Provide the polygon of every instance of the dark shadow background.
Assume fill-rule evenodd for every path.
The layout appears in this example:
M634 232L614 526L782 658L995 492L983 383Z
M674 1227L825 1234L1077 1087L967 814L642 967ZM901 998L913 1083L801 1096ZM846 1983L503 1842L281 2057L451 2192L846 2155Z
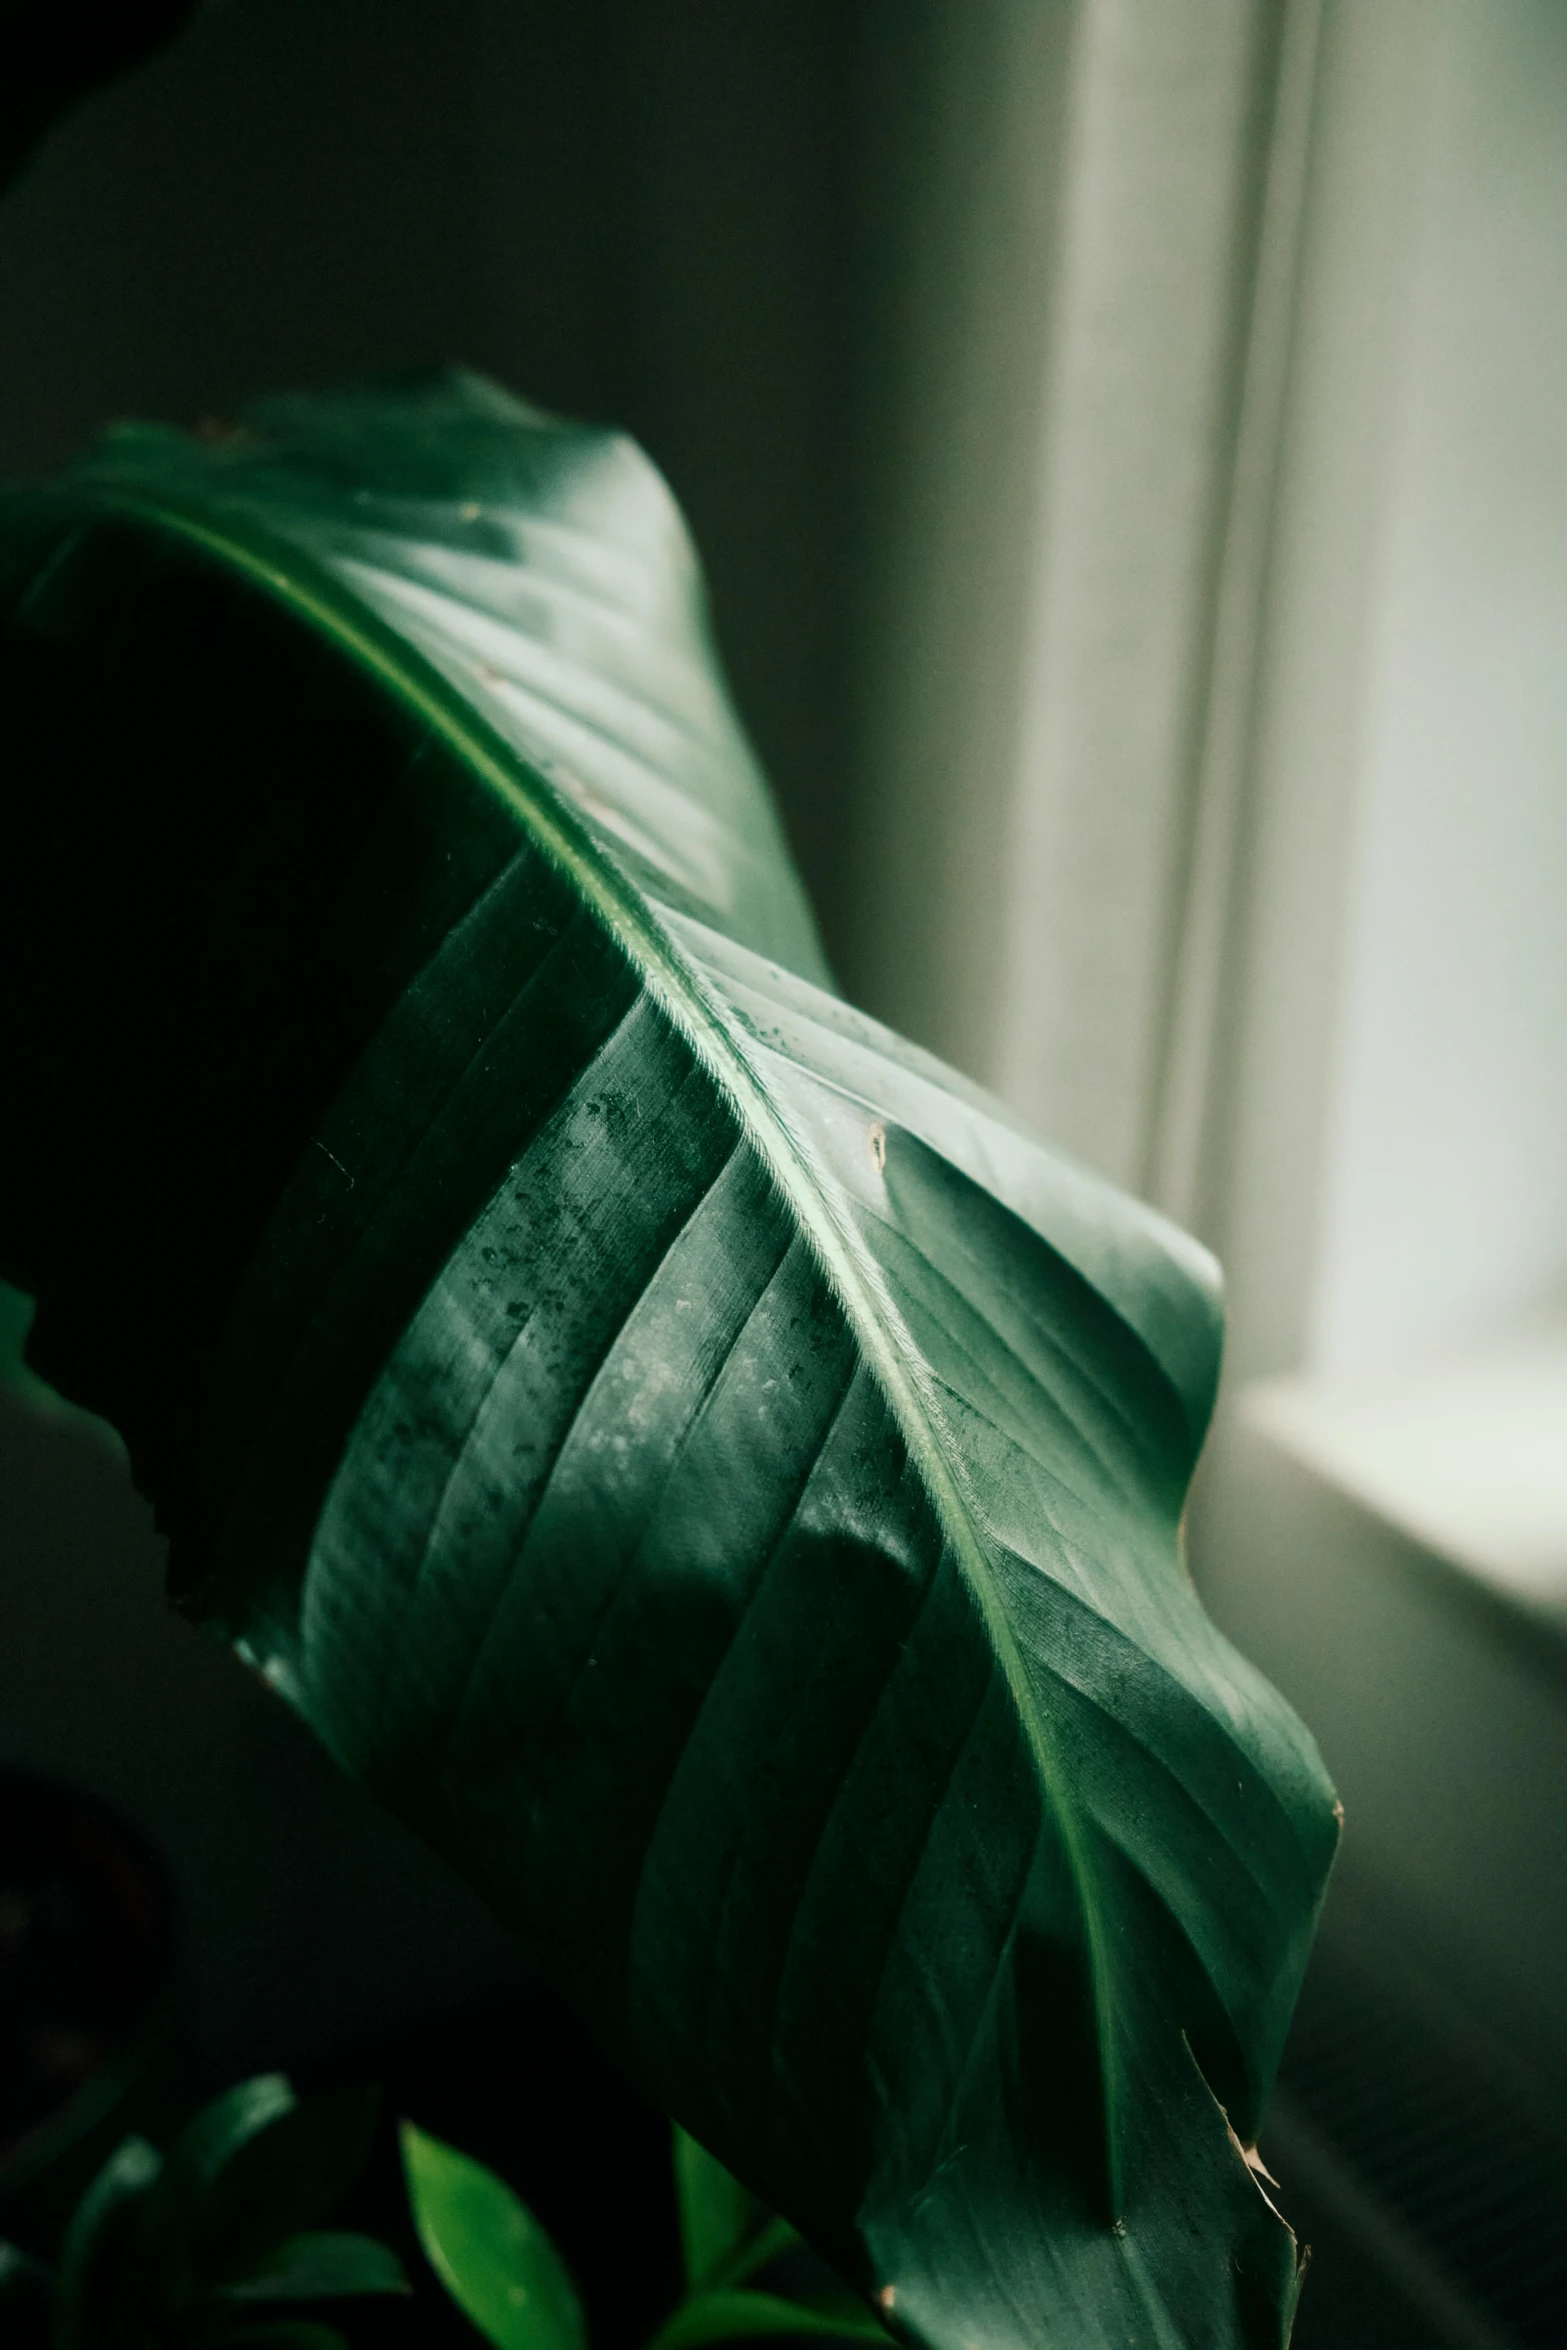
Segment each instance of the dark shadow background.
M459 358L556 411L629 428L667 473L702 548L734 689L776 788L837 963L853 962L842 860L855 758L850 646L865 617L853 601L859 549L876 527L863 487L887 305L876 224L931 29L920 0L228 0L206 11L162 56L76 107L44 143L0 213L0 475L49 469L113 415L222 416L247 394Z

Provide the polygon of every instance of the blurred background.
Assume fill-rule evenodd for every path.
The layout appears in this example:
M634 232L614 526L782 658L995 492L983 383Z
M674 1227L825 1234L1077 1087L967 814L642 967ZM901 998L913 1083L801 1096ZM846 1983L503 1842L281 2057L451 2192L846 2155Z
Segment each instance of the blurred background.
M1194 1572L1220 1619L1305 1712L1347 1802L1346 1848L1267 2150L1319 2251L1300 2342L1563 2343L1567 2313L1567 1142L1567 8L1558 0L225 0L154 60L68 115L0 208L0 475L46 470L114 415L222 416L248 393L458 357L551 408L628 427L669 475L705 556L720 641L849 996L997 1089L1051 1138L1196 1230L1225 1261L1231 1311L1226 1392L1188 1527ZM301 1736L159 1609L157 1545L116 1465L78 1424L12 1403L0 1432L0 1756L70 1772L137 1816L176 1861L200 2062L212 2076L438 2011L513 1979L510 1947L435 1866L324 1774Z

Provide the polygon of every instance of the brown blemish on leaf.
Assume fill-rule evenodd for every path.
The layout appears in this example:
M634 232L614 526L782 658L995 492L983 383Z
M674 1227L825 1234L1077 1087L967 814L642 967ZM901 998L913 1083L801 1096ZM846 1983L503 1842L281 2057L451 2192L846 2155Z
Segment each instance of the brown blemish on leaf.
M886 1162L886 1139L884 1126L879 1122L872 1125L869 1131L869 1141L872 1160L878 1171L883 1173Z
M1221 2104L1219 2110L1224 2119L1226 2131L1231 2145L1246 2166L1263 2199L1290 2234L1292 2243L1297 2243L1293 2230L1262 2182L1277 2189L1278 2183L1268 2171L1255 2144L1250 2146L1242 2145Z

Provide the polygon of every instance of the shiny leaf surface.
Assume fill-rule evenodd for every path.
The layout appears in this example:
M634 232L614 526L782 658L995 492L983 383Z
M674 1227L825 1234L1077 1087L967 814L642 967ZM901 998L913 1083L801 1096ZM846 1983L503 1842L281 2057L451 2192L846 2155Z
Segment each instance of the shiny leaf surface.
M542 418L473 378L263 403L219 443L127 429L57 487L14 499L0 544L3 692L25 773L0 927L24 1151L0 1175L1 1272L39 1297L37 1368L120 1426L168 1524L185 1603L233 1636L344 1764L466 1870L662 2103L911 2336L934 2347L1282 2344L1297 2288L1294 2247L1243 2158L1270 2087L1336 1837L1330 1795L1309 1737L1204 1618L1181 1563L1177 1525L1215 1385L1221 1328L1213 1266L1192 1243L1023 1133L998 1105L834 996L765 791L716 677L691 550L661 481L627 443Z
M405 2122L400 2130L403 2161L413 2218L425 2253L453 2299L496 2350L585 2350L585 2328L574 2288L548 2234L512 2190L486 2166Z

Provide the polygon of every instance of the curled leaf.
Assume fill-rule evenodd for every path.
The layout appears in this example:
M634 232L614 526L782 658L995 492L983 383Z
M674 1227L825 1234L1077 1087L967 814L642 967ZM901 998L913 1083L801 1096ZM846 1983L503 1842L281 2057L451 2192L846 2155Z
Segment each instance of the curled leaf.
M0 517L0 685L27 786L0 861L0 950L11 958L5 1047L26 1144L0 1168L2 1270L38 1298L37 1367L117 1422L171 1529L184 1603L232 1636L340 1760L468 1873L661 2104L929 2350L1280 2346L1296 2296L1296 2249L1228 2133L1256 2135L1337 1836L1330 1792L1308 1735L1202 1615L1176 1533L1218 1375L1217 1274L1196 1244L1031 1138L990 1098L837 999L761 780L716 676L695 562L664 484L626 442L547 419L471 376L446 377L257 406L222 445L137 427Z

